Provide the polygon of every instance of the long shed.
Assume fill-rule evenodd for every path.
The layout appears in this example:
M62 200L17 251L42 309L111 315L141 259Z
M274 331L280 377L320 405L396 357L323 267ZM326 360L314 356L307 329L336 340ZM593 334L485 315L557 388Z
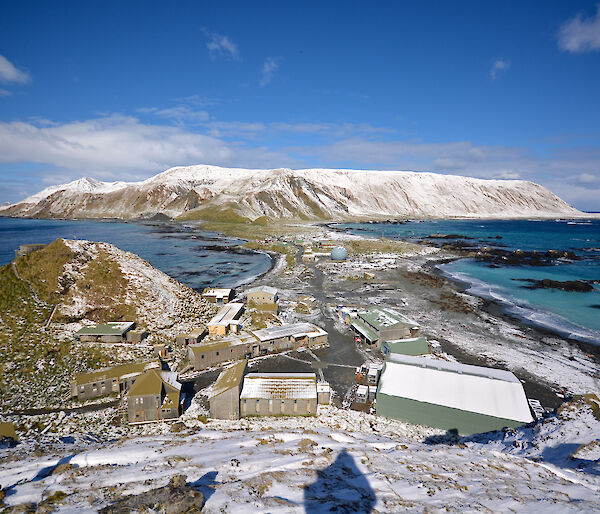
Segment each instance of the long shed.
M317 388L316 375L312 373L250 373L245 376L242 392L240 396L240 416L259 416L264 415L268 416L299 415L303 416L316 415L317 407Z
M449 430L454 429L464 435L500 429L504 427L516 427L533 421L521 382L512 372L421 357L391 354L387 359L382 372L377 393L377 414L383 416L422 425Z

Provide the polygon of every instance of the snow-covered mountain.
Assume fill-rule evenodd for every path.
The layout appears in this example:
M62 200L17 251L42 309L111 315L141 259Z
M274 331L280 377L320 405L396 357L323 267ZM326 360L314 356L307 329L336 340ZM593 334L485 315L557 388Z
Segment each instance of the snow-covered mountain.
M203 218L225 212L252 219L262 216L273 218L331 219L336 220L366 218L415 217L479 217L500 218L523 217L575 217L584 215L548 190L535 183L519 180L487 180L451 175L397 171L383 171L316 169L294 170L286 169L254 170L198 165L170 169L144 181L105 183L87 177L64 185L50 187L18 203L0 209L3 215L30 217L139 218L161 213L173 217Z

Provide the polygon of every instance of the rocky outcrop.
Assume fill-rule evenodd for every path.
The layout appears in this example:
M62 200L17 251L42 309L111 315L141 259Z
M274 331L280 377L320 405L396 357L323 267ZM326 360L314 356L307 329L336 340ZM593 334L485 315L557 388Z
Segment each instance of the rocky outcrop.
M189 485L186 481L187 477L183 475L174 475L166 486L154 489L140 494L127 496L115 502L109 506L102 508L99 512L103 514L124 514L132 512L162 512L166 514L172 514L200 512L205 502L203 493Z
M557 289L574 292L590 292L594 290L593 286L590 282L581 280L567 281L558 281L550 279L543 279L539 280L535 279L515 279L523 282L527 282L527 285L521 286L527 289Z
M203 219L233 218L237 221L252 220L260 217L333 220L381 219L412 217L477 217L481 218L564 217L579 217L584 215L542 186L530 182L517 180L486 180L449 175L395 171L373 171L320 169L292 170L286 169L264 170L231 169L211 166L191 166L173 168L142 182L128 183L124 182L106 183L86 178L58 186L53 186L16 204L1 208L0 214L11 216L61 218L146 218L160 213L166 216Z

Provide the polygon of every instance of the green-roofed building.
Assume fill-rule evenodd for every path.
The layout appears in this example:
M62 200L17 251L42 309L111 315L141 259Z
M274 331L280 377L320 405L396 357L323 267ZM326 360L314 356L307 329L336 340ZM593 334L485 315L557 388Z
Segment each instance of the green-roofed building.
M246 361L244 360L232 365L222 371L212 389L212 394L209 400L211 418L222 419L236 420L240 418L240 405L239 398L243 384L243 379L246 368Z
M127 341L127 333L135 327L135 322L126 321L124 322L111 322L84 327L75 333L75 338L82 342L98 342L115 343Z
M429 346L426 339L423 337L417 337L415 338L411 338L388 341L381 342L381 349L384 355L395 354L411 355L413 356L429 354Z
M130 389L127 395L127 411L130 424L162 421L177 419L180 414L180 394L181 384L177 380L177 373L152 369L141 374Z
M391 309L378 307L372 307L365 309L359 309L352 313L349 319L350 325L354 331L357 340L371 344L400 339L411 338L418 336L419 330L419 326L399 313Z
M148 361L150 362L133 363L129 363L101 369L90 372L78 374L71 382L71 395L81 401L88 400L108 395L112 393L120 394L129 389L133 384L138 376L145 371L154 368L160 368L159 361Z

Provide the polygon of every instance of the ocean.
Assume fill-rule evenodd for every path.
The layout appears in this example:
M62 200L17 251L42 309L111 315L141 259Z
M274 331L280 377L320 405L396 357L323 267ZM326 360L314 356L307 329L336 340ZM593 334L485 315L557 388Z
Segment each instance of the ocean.
M383 223L337 224L336 227L360 235L412 241L427 241L437 244L463 242L468 245L480 248L485 246L508 251L516 250L545 252L549 250L567 250L575 253L581 260L554 259L552 265L546 266L518 265L506 265L463 258L438 266L442 273L465 284L469 293L498 302L509 313L530 324L548 329L567 337L595 344L600 344L600 219L573 221L561 220L447 220L409 221L405 223ZM521 279L567 281L578 280L592 282L593 290L589 292L564 291L559 289L529 289L530 283ZM440 234L464 236L466 238L438 239L427 237Z
M83 239L110 243L123 250L132 252L150 262L153 266L190 287L200 290L208 286L234 287L250 281L270 268L271 260L268 255L240 248L242 240L223 236L200 229L195 223L185 224L163 222L115 222L4 218L0 217L0 266L9 263L15 256L14 252L21 244L38 243L49 243L58 238L71 239Z

